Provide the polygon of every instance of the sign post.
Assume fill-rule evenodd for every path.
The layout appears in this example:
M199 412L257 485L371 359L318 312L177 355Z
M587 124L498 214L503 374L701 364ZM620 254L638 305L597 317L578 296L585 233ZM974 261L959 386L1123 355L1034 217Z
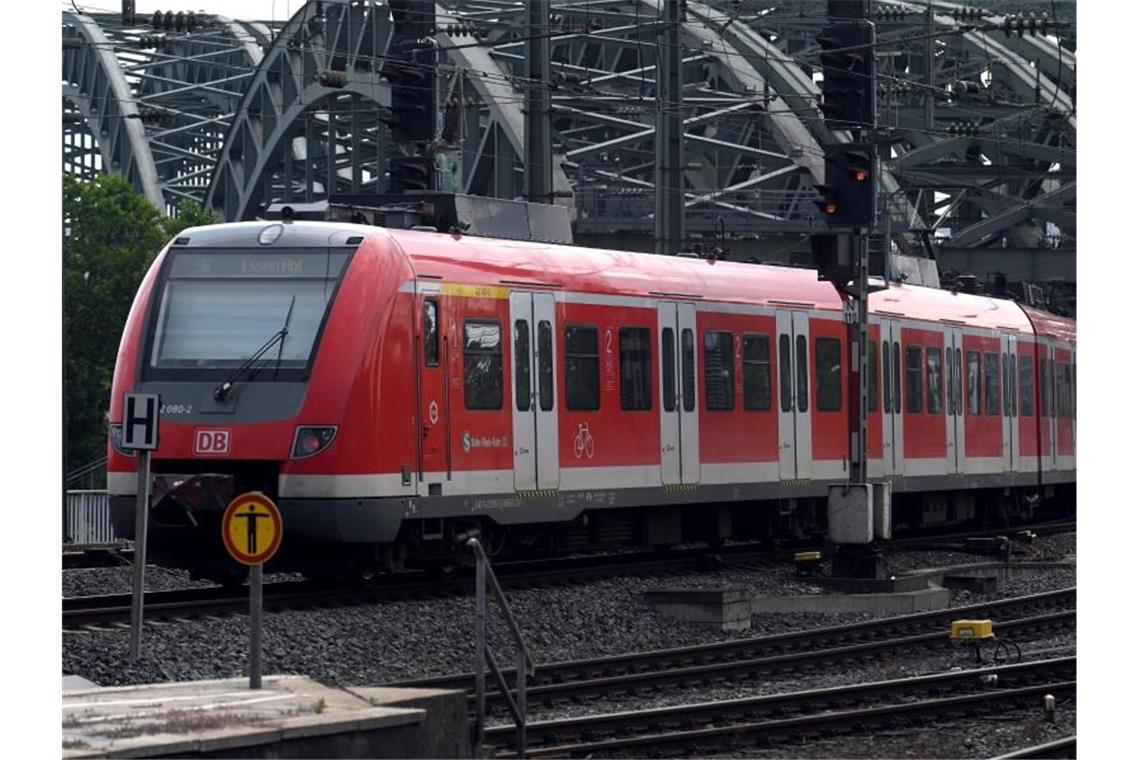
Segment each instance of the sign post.
M124 449L139 451L136 495L132 597L129 646L129 659L133 662L139 658L141 645L147 537L147 531L150 485L150 452L157 449L158 441L160 398L158 394L128 393L124 395L124 407L122 445Z
M275 554L281 543L283 528L280 512L273 501L260 492L247 492L236 497L231 501L224 512L221 525L223 542L228 552L237 562L250 566L250 689L260 689L262 685L261 645L262 611L263 601L262 592L263 564Z

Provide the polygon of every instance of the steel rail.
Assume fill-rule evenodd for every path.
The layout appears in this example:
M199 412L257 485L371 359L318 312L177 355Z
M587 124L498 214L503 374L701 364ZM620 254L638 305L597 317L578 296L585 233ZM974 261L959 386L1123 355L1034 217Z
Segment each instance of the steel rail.
M742 698L528 723L528 744L535 746L554 743L567 745L567 737L597 738L689 730L693 727L777 718L843 708L868 707L872 701L881 702L903 698L941 696L950 691L1021 687L1035 685L1051 680L1072 680L1076 678L1076 657L1065 657L1018 664L983 668ZM512 726L497 726L486 730L488 744L504 746L511 744L514 735Z

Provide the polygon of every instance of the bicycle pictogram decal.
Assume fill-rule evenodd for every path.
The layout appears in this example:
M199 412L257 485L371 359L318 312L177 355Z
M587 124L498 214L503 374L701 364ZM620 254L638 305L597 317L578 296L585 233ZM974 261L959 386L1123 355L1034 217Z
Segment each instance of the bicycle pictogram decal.
M579 424L577 434L574 439L573 444L574 456L580 460L585 452L586 458L593 459L595 454L594 441L588 427L588 423L584 422Z

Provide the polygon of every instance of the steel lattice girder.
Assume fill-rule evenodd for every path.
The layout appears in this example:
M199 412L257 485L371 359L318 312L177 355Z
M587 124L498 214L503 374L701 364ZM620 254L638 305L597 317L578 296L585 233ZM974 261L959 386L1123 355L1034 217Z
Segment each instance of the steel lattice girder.
M261 47L270 32L264 25L239 23L221 16L202 17L202 24L192 33L162 32L142 23L124 28L119 14L83 15L67 11L63 15L63 93L66 113L74 114L64 124L64 169L84 175L95 167L123 173L155 206L172 212L185 197L201 202L216 162L216 156L252 68L261 61Z

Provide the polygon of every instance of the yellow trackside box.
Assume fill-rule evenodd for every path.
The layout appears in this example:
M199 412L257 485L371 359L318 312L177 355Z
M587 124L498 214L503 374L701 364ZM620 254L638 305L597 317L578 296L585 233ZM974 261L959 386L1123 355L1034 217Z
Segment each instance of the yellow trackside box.
M802 551L794 554L793 558L795 563L817 561L822 560L822 553L819 551Z
M972 620L964 619L951 622L950 639L955 640L977 640L988 639L994 637L992 621L987 619L983 620Z

